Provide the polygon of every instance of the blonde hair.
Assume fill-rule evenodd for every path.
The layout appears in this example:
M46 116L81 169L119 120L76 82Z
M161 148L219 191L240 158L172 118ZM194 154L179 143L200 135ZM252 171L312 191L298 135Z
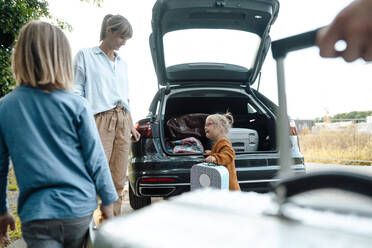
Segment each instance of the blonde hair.
M234 121L233 117L230 112L225 114L213 114L208 116L207 119L212 120L217 126L221 127L221 128L225 135L229 133L230 129L231 128Z
M17 85L29 85L33 87L38 87L48 91L56 89L60 89L71 90L73 82L73 74L70 45L68 41L61 29L49 23L37 21L31 21L21 28L12 56L12 64L13 74L16 81Z
M121 35L124 35L127 39L131 38L133 34L133 30L131 25L127 19L121 15L115 15L109 14L104 17L104 18L102 22L100 36L100 41L104 40L106 36L106 34L107 28L111 29L112 32L117 32Z

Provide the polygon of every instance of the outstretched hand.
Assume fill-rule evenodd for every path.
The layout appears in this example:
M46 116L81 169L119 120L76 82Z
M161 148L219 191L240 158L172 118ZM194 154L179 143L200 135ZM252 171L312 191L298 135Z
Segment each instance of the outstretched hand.
M350 62L362 57L366 61L372 61L372 0L355 0L338 14L330 25L318 31L316 40L316 44L319 48L320 57L343 57L345 61ZM335 48L335 44L341 40L346 41L347 47L342 51L337 51Z
M10 243L10 239L8 233L8 227L9 225L11 230L15 230L15 221L13 216L7 212L6 212L2 215L0 215L0 244L8 244Z

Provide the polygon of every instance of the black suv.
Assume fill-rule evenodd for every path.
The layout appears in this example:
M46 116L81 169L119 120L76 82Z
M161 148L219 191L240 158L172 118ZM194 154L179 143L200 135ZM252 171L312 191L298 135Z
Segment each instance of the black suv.
M209 114L231 112L235 120L233 127L255 130L258 135L258 147L250 152L236 150L236 167L239 184L243 191L267 191L270 183L276 181L279 168L279 155L276 139L277 106L271 101L251 86L256 80L271 43L269 31L278 13L279 5L278 0L158 0L153 7L152 24L152 33L150 37L150 44L153 61L158 80L159 88L150 106L148 116L137 123L137 129L142 135L140 142L132 144L128 170L130 206L134 209L138 209L151 203L151 197L167 197L179 194L190 190L190 168L203 159L203 154L179 154L168 151L165 143L169 139L170 133L166 124L168 120L185 114L198 113ZM304 161L299 149L294 122L291 120L289 133L291 144L292 167L296 174L305 172ZM208 147L208 142L204 140L203 146Z

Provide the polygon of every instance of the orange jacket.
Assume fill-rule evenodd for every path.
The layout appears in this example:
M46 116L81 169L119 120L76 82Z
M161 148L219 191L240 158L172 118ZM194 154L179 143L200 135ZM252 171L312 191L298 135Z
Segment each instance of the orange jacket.
M213 146L209 155L214 157L216 158L216 162L218 165L222 165L226 167L228 169L229 175L229 189L232 190L240 190L240 187L238 183L236 171L235 166L235 153L229 140L225 138L218 140Z

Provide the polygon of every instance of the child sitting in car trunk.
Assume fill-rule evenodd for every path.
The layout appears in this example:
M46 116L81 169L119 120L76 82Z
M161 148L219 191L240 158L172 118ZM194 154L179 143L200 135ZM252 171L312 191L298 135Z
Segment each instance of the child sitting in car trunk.
M218 164L224 166L228 169L229 175L229 190L240 190L235 167L235 153L232 147L231 143L227 137L232 124L233 124L233 118L231 114L227 113L225 115L217 114L209 115L206 120L205 125L205 129L206 137L214 141L215 143L210 151L206 149L205 153L209 156L205 159L205 162Z

